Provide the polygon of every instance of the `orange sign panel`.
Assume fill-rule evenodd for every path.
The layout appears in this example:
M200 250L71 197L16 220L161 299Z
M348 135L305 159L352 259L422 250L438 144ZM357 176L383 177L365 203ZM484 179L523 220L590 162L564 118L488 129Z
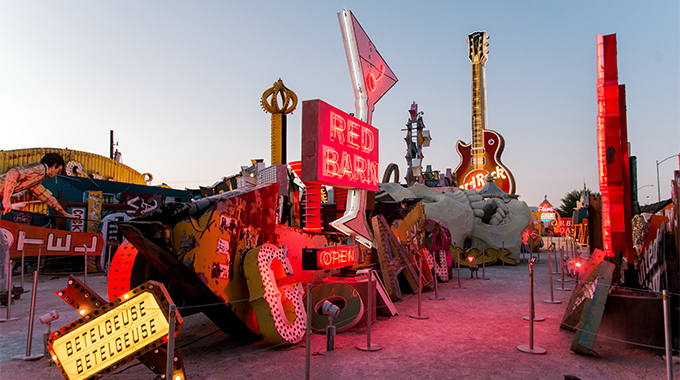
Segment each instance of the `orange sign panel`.
M4 233L9 243L10 249L10 257L21 257L23 251L26 256L37 256L39 252L43 256L68 255L82 255L86 253L90 256L98 256L102 250L104 242L101 233L96 233L76 232L52 229L26 225L9 222L4 220L0 222L0 233Z

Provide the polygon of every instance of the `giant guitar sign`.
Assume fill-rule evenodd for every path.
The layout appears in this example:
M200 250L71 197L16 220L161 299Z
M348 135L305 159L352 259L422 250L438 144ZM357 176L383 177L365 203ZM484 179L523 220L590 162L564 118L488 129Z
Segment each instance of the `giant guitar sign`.
M485 76L485 64L488 58L487 41L489 37L485 31L478 31L469 35L469 57L472 63L472 142L465 144L459 140L456 147L458 152L461 157L461 161L455 171L459 187L466 189L480 189L485 183L485 177L491 173L496 179L495 183L500 189L509 194L515 194L515 181L513 176L507 168L500 162L500 156L504 149L505 142L502 136L496 132L486 128L486 99Z

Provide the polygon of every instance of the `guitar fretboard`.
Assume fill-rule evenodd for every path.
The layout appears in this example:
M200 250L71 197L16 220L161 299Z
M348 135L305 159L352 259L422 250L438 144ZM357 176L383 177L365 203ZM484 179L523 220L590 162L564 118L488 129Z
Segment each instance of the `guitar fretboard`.
M472 146L471 150L472 158L472 165L476 167L482 167L485 163L485 152L483 140L483 130L486 128L485 123L485 109L484 78L484 67L482 63L473 63L472 64Z

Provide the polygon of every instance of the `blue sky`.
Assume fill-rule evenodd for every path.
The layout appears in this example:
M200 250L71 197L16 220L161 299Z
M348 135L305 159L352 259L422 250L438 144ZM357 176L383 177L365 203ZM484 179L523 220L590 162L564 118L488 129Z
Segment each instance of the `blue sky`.
M469 33L485 29L490 36L487 75L488 128L501 133L507 144L501 160L516 178L517 192L531 207L539 204L545 195L556 207L565 193L584 185L598 191L596 144L596 35L617 33L619 82L626 85L629 141L637 160L641 203L657 201L656 162L680 152L680 8L677 1L497 1L475 2L449 1L256 1L0 1L0 106L0 150L51 147L75 149L109 156L109 131L113 129L125 164L175 188L206 186L235 173L252 158L270 159L269 140L270 118L259 106L260 95L279 78L303 100L320 99L347 112L354 112L354 97L336 13L345 8L352 11L400 81L376 105L372 124L380 130L380 174L393 161L405 175L404 127L412 101L416 101L434 140L425 150L424 164L442 171L459 165L455 142L471 140L471 71L466 40ZM288 119L288 158L300 159L301 105ZM673 170L678 170L678 160L671 159L659 165L661 198L668 198Z

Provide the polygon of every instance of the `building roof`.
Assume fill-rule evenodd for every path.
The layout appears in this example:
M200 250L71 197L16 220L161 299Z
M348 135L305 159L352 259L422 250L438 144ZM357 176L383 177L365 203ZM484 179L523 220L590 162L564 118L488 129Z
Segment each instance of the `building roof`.
M498 198L504 200L506 203L510 201L510 199L516 199L519 197L516 195L511 195L505 192L498 187L495 183L495 178L492 174L488 174L485 178L486 182L484 186L477 191L484 198Z

